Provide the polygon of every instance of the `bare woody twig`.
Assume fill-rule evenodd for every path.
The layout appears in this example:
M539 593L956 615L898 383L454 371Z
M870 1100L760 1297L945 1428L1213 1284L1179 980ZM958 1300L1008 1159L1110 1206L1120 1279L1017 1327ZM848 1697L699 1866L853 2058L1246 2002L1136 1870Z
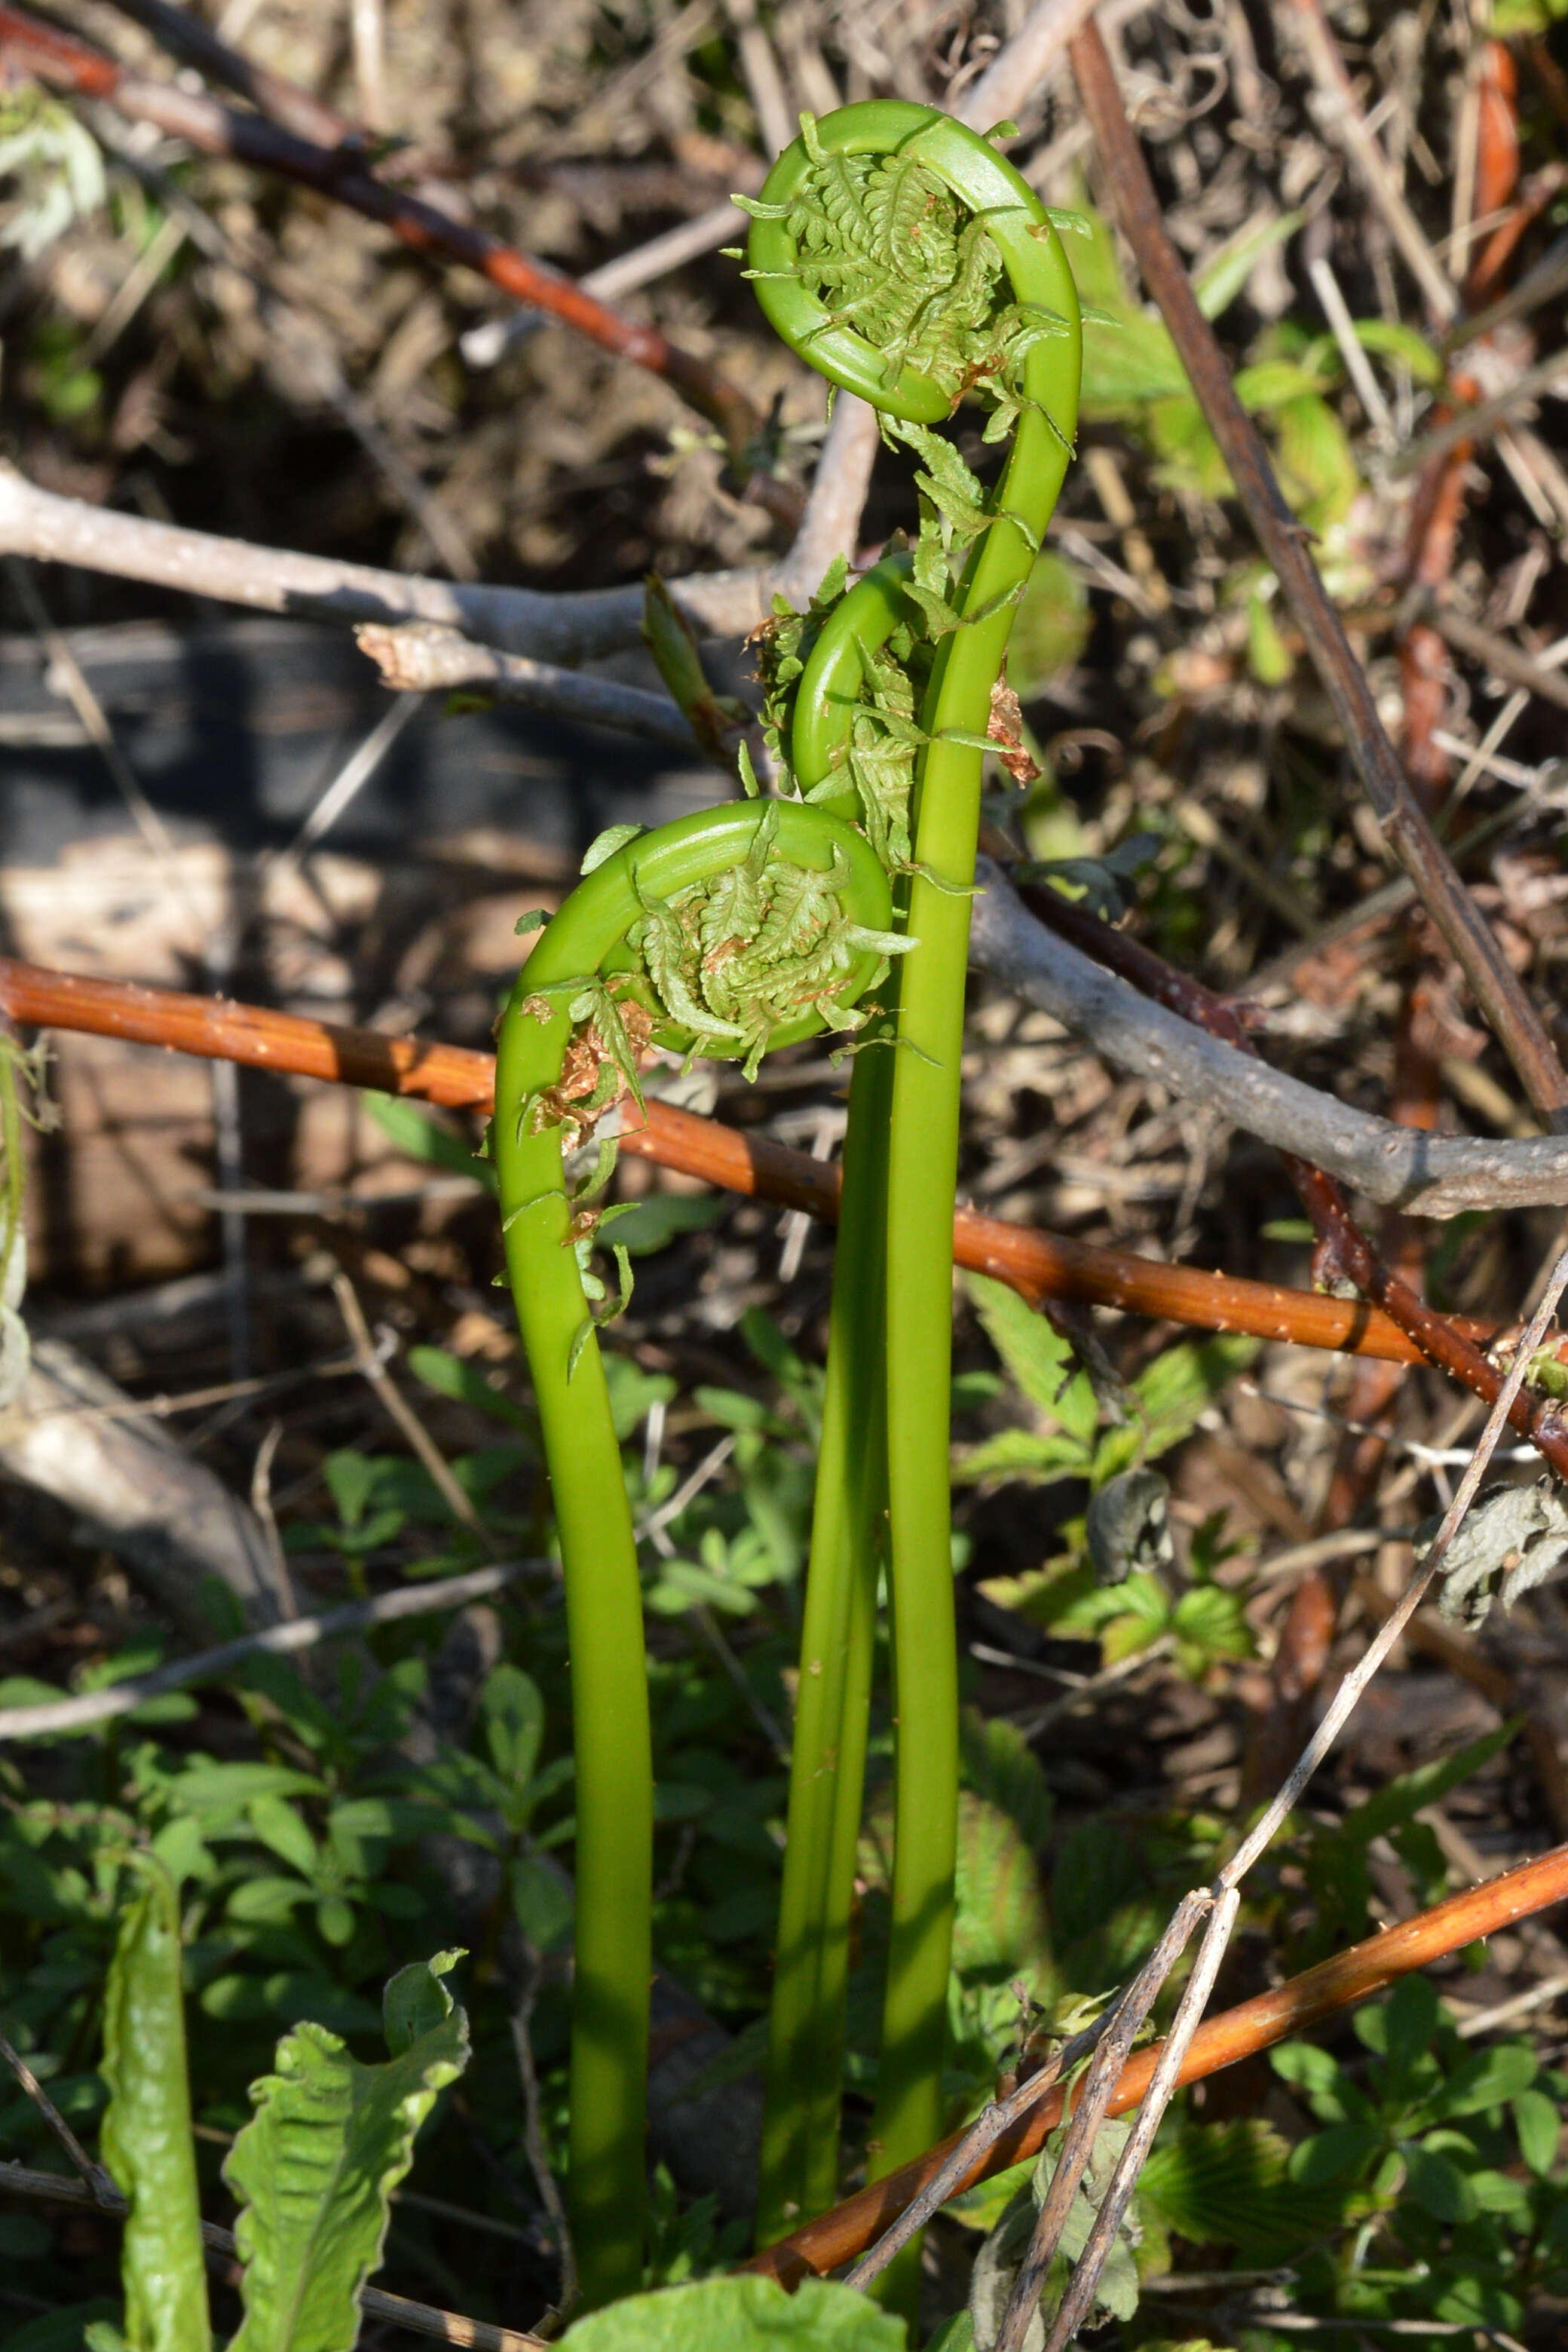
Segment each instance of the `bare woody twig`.
M1363 1114L1238 1051L1148 1001L1031 919L996 866L982 860L972 935L973 964L1069 1028L1117 1067L1220 1110L1230 1122L1326 1171L1373 1201L1424 1215L1452 1215L1462 1208L1568 1202L1568 1142L1554 1136L1498 1142L1427 1135Z
M1507 638L1445 605L1429 604L1424 607L1424 617L1457 650L1470 657L1496 677L1562 709L1568 709L1568 680Z
M487 1115L493 1100L494 1057L479 1052L193 994L78 977L0 957L0 1011L19 1024L105 1035L289 1075L352 1085ZM1050 1297L1194 1325L1408 1363L1422 1353L1388 1317L1363 1304L1158 1262L1032 1231L960 1208L953 1222L956 1263L1005 1281L1036 1304ZM774 1201L828 1223L837 1216L838 1173L809 1155L649 1098L647 1125L622 1132L621 1149L731 1192ZM1455 1327L1483 1341L1489 1328L1456 1320Z
M426 621L392 626L362 624L354 632L362 650L375 663L384 685L404 693L476 687L500 701L513 702L580 723L601 725L692 754L699 749L690 727L677 705L667 696L476 644L455 631Z
M643 584L561 594L436 579L256 545L149 520L44 491L0 464L0 552L68 564L258 610L316 615L355 624L424 620L545 661L576 661L638 644L645 601ZM788 555L775 566L695 574L668 583L678 604L700 634L712 637L743 635L766 618L775 592L803 604L837 553L852 551L877 445L874 410L847 395L837 402L801 529Z
M1344 740L1381 825L1542 1118L1554 1128L1568 1125L1568 1081L1544 1025L1476 908L1412 793L1367 682L1297 524L1287 507L1258 430L1240 404L1214 332L1203 317L1181 259L1168 236L1142 152L1126 117L1104 41L1091 21L1073 39L1070 54L1083 104L1094 130L1117 211L1231 474L1239 500L1277 575L1339 719Z
M0 2033L0 2056L11 2069L21 2089L34 2104L58 2142L89 2189L93 2201L101 2206L111 2203L117 2192L112 2177L87 2151L24 2057L5 2036Z
M434 1582L405 1587L309 1616L298 1617L92 1691L0 1711L0 1742L78 1733L132 1712L154 1697L228 1674L253 1654L288 1655L389 1622L463 1607L501 1590L526 1572L551 1572L542 1559L497 1563Z
M670 341L657 327L627 320L531 256L375 177L362 158L305 138L268 119L231 110L207 96L131 75L107 55L11 7L0 7L0 54L11 65L75 96L101 100L132 121L148 121L201 152L251 164L308 186L380 224L408 247L468 267L514 298L547 313L616 355L663 378L719 429L734 462L751 475L751 450L761 423L749 399L710 362ZM793 508L794 494L759 474L751 484L761 503Z
M1452 1501L1406 1591L1334 1695L1316 1731L1275 1796L1209 1889L1185 1897L1143 1974L1160 1973L1148 1993L1149 2006L1191 1930L1187 1915L1194 1904L1212 1903L1214 1908L1196 1965L1142 2102L1138 2123L1120 2158L1043 2352L1060 2352L1090 2309L1100 2274L1156 2131L1178 2082L1182 2062L1212 1986L1237 1912L1239 1885L1285 1822L1428 1589L1478 1493L1532 1357L1544 1339L1568 1280L1568 1250L1556 1263ZM1023 2334L1057 2244L1067 2209L1064 2202L1047 2244L1042 2245L1033 2299L1019 2318L1019 2294L1016 2292L1005 2326L997 2352L1022 2352ZM1082 2110L1090 2105L1088 2084L1058 2168L1065 2173L1070 2153L1078 2152L1078 2171L1067 2193L1068 2200L1088 2158L1098 2120L1085 2126Z
M544 2338L423 2304L366 2284L359 2291L358 2301L365 2315L467 2352L545 2352ZM88 2187L58 2175L9 2163L0 2163L0 2193L52 2203L92 2206L122 2218L130 2208L118 2189L100 2205ZM204 2221L199 2227L207 2258L231 2265L237 2252L233 2232Z
M1202 2080L1370 1998L1402 1978L1568 1898L1567 1843L1381 1933L1197 2028L1179 2069L1177 2085ZM792 2284L805 2276L826 2274L859 2254L948 2164L965 2136L955 2134L906 2166L868 2186L752 2259L748 2266ZM1066 2101L1060 2084L1036 2077L1016 2095L1023 2112L952 2179L945 2194L955 2194L1037 2154L1063 2115ZM1154 2074L1163 2044L1129 2059L1107 2111L1116 2116L1141 2105Z
M1197 1958L1161 2052L1135 2126L1118 2162L1049 2332L1044 2352L1061 2352L1089 2316L1101 2273L1179 2078L1180 2071L1210 1996L1237 1916L1240 1895L1231 1888L1213 1903Z
M1394 1318L1426 1360L1491 1404L1500 1389L1502 1376L1472 1338L1426 1304L1410 1283L1388 1265L1357 1224L1339 1184L1318 1167L1287 1151L1283 1161L1312 1223L1316 1242L1313 1259L1314 1286L1339 1290L1347 1283ZM1024 889L1020 895L1036 918L1127 978L1138 990L1250 1058L1255 1052L1249 1033L1234 1005L1166 963L1148 948L1048 889ZM1568 1477L1568 1432L1527 1396L1517 1402L1518 1426L1540 1436L1544 1457Z
M169 5L169 0L113 0L120 12L142 26L168 53L201 72L206 79L235 91L261 113L301 139L333 149L358 136L342 115L297 83L248 60L187 9Z
M1125 2063L1163 1984L1185 1946L1206 1902L1202 1895L1191 1894L1180 1904L1142 1969L1116 2006L1112 2022L1100 2042L1072 2107L1070 2126L1039 2210L1004 2315L995 2352L1022 2352L1071 2205Z

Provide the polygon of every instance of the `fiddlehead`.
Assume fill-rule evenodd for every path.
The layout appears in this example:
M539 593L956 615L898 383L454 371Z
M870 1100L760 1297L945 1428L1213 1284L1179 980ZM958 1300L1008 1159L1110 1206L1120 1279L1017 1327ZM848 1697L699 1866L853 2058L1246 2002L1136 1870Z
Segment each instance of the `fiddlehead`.
M885 2170L938 2135L951 1933L957 1775L957 1716L947 1472L952 1233L964 976L982 766L1012 614L1059 488L1075 430L1079 346L1077 294L1056 234L1028 187L983 140L925 109L892 103L853 107L803 130L753 204L749 254L760 299L779 333L832 381L866 397L921 460L921 528L916 546L819 615L798 662L788 746L795 773L812 800L838 808L852 794L858 820L900 874L900 912L920 945L899 971L898 1054L862 1060L852 1094L834 1337L878 1391L856 1397L830 1365L828 1399L873 1432L860 1441L826 1426L818 1507L818 1529L839 1528L837 1606L808 1591L801 1691L811 1691L818 1780L855 1748L867 1568L884 1436L898 1743L893 1916L872 2171ZM843 1940L836 1926L805 1933L809 1877L823 1921L843 1917L847 1818L859 1789L823 1791L796 1756L764 2147L763 2234L822 2197L825 2160L778 2122L790 2074L812 2047L836 2054ZM931 430L972 391L992 405L986 440L1016 436L1001 483L988 494L950 443ZM880 1345L865 1329L866 1276L846 1267L856 1167L884 1197L860 1209L860 1254L876 1249ZM836 1722L819 1687L836 1640L841 1713ZM819 2087L817 2130L837 2122L837 2083Z
M531 955L500 1024L494 1139L510 1276L534 1387L552 1486L564 1573L576 1754L576 1901L569 2167L574 2234L587 2299L602 2303L641 2284L653 1786L639 1580L619 1451L592 1319L585 1259L593 1224L567 1192L562 1157L622 1095L637 1092L637 1059L648 1045L756 1063L768 1047L863 1022L860 1001L910 943L892 932L889 881L864 837L833 814L790 803L752 802L689 816L653 833L609 836Z

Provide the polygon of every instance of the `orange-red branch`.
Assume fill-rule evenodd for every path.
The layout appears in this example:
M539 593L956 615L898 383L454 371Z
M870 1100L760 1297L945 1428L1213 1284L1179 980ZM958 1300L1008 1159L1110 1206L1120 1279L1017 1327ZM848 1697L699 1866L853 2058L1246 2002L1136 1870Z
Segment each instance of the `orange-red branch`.
M485 1115L491 1107L494 1065L489 1055L441 1044L331 1024L227 1000L79 977L0 957L0 1013L17 1024L93 1034L276 1072L403 1095ZM1193 1326L1399 1361L1419 1361L1420 1352L1387 1315L1364 1304L1152 1261L1024 1228L959 1208L953 1223L956 1263L997 1276L1035 1303L1049 1298L1078 1301ZM647 1124L623 1136L621 1148L729 1191L783 1202L829 1223L837 1217L837 1171L772 1140L650 1100Z
M1179 2074L1182 2084L1203 2079L1365 2000L1402 1978L1568 1897L1568 1844L1468 1891L1204 2023L1194 2038ZM866 2189L753 2258L746 2268L773 2275L791 2287L809 2274L825 2274L858 2255L884 2231L941 2168L963 2137L957 2133L910 2164ZM953 2194L1035 2154L1061 2117L1064 2094L1058 2086L988 2149L953 2189ZM1124 2067L1110 2104L1110 2115L1124 2113L1141 2102L1160 2056L1159 2045L1135 2054Z

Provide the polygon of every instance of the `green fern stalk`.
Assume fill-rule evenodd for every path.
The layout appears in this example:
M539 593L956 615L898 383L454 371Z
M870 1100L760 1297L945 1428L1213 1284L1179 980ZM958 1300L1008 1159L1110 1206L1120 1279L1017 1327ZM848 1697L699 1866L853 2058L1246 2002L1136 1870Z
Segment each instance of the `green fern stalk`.
M870 1087L853 1100L846 1164L887 1150L884 1390L855 1400L867 1420L885 1416L896 1741L896 1830L890 1951L871 2170L889 2170L940 2134L957 1809L957 1692L948 1480L952 1244L965 966L984 753L1013 613L1059 489L1076 424L1080 340L1076 290L1059 241L1032 191L983 139L926 109L882 101L807 120L751 210L750 269L772 323L812 364L882 411L887 434L917 450L925 520L913 556L885 562L826 619L799 688L793 739L798 779L813 801L858 793L863 826L902 877L902 922L917 946L900 969L896 1051L873 1144L861 1130ZM775 2105L789 2096L791 2053L837 2053L842 2032L840 1984L822 1962L847 1862L842 1820L831 1833L808 1757L796 1767L770 2082ZM990 499L949 444L930 431L977 386L995 404L987 440L1017 430L1001 488ZM817 1508L834 1527L849 1525L847 1444L823 1458ZM799 2182L826 2178L825 2150L806 2151L770 2110L769 2151L788 2147ZM809 1886L816 1896L817 2007L806 2010L800 1923ZM811 1574L863 1575L853 1545L820 1538ZM864 1374L879 1352L863 1337L858 1302L834 1334ZM847 1626L851 1602L844 1591L808 1599L811 1628ZM847 1693L814 1696L808 1740L818 1759L833 1747L830 1703ZM935 648L917 724L907 667L920 640ZM814 2093L812 2131L837 2134L837 2104ZM951 588L950 551L972 546L957 591ZM844 1278L871 1286L863 1261Z
M552 1488L564 1575L576 1759L576 1895L569 2128L569 2200L584 2299L593 2306L641 2284L645 2192L643 2147L651 1956L652 1769L637 1547L590 1302L605 1286L585 1270L597 1217L566 1190L563 1145L585 1139L599 1115L637 1090L637 1057L650 1042L757 1063L771 1046L863 1022L854 1004L907 943L891 934L888 878L864 839L833 814L786 803L746 803L695 814L647 835L628 827L595 845L586 873L532 952L499 1026L494 1141L510 1284L532 1378Z

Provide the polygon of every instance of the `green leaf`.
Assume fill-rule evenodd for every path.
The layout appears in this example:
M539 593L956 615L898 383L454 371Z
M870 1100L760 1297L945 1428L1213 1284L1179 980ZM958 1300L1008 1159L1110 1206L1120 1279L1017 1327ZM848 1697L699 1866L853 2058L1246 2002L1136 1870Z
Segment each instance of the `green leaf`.
M1304 215L1292 211L1247 227L1216 255L1194 278L1194 290L1204 317L1211 322L1220 317L1242 291L1256 265L1265 253L1289 239L1301 224Z
M1554 2167L1562 2129L1562 2118L1556 2103L1542 2090L1528 2087L1516 2095L1512 2101L1512 2111L1521 2155L1530 2170L1541 2179L1549 2179Z
M1002 1717L984 1717L973 1708L964 1709L960 1727L963 1773L968 1787L1008 1815L1031 1850L1040 1849L1050 1832L1055 1805L1040 1762L1017 1727Z
M1289 2168L1291 2180L1308 2188L1359 2173L1383 2144L1381 2132L1373 2126L1357 2123L1336 2124L1300 2143L1291 2152Z
M1086 1445L1092 1438L1098 1423L1098 1408L1087 1377L1077 1370L1070 1348L1044 1316L1029 1307L1012 1288L988 1276L971 1274L965 1284L983 1326L1017 1386L1044 1412Z
M308 1880L314 1880L320 1864L319 1848L310 1830L291 1805L279 1796L263 1795L253 1801L248 1809L248 1822L258 1839Z
M1078 572L1054 551L1045 551L1037 558L1016 612L1008 645L1008 680L1023 701L1041 693L1079 658L1087 641L1092 619L1087 586Z
M1521 1719L1514 1717L1442 1759L1398 1776L1343 1817L1333 1834L1364 1846L1441 1799L1479 1769L1516 1738Z
M521 1668L505 1662L495 1666L486 1680L480 1704L486 1740L496 1773L521 1795L533 1777L545 1727L545 1704L536 1684Z
M1254 1640L1244 1612L1244 1596L1231 1589L1210 1585L1195 1587L1184 1593L1176 1603L1172 1622L1184 1671L1200 1674L1208 1664L1220 1657L1248 1657L1254 1653Z
M1430 390L1441 390L1447 376L1442 358L1417 332L1398 321L1380 320L1355 320L1353 329L1357 341L1368 351L1402 361L1416 382Z
M460 1402L514 1428L532 1433L533 1424L527 1412L494 1384L479 1365L437 1346L416 1345L407 1349L406 1360L416 1378L431 1391L456 1402Z
M954 1482L965 1486L1013 1480L1041 1483L1071 1475L1084 1476L1089 1468L1089 1450L1076 1438L1061 1432L1046 1434L1016 1428L998 1432L994 1436L959 1453L952 1467Z
M1533 2084L1539 2064L1531 2049L1524 2042L1513 2041L1497 2044L1487 2050L1469 2053L1450 2074L1427 2105L1433 2118L1445 2120L1482 2112L1507 2104Z
M647 1373L626 1355L607 1351L603 1356L603 1370L609 1399L611 1415L617 1440L625 1444L656 1402L668 1403L676 1394L677 1382L668 1373Z
M732 1203L725 1196L656 1192L626 1206L626 1213L616 1224L616 1238L633 1256L650 1255L663 1249L682 1234L710 1230L728 1213Z
M1237 1336L1217 1336L1205 1340L1181 1342L1163 1351L1131 1385L1130 1398L1147 1421L1146 1461L1164 1452L1189 1434L1216 1396L1257 1359L1258 1341Z
M467 1953L463 1948L457 1948L434 1954L426 1962L412 1964L395 1972L383 1990L383 2028L390 2055L396 2058L414 2046L425 2034L439 2028L453 2012L453 1998L442 1979Z
M1403 2151L1406 2167L1405 2194L1425 2211L1439 2221L1452 2223L1473 2220L1478 2205L1465 2175L1447 2158L1419 2146L1406 2146Z
M794 2345L802 2352L902 2352L907 2338L903 2321L882 2312L866 2297L835 2283L806 2278L792 2295L771 2279L739 2275L711 2279L663 2292L629 2297L575 2324L563 2340L577 2352L773 2352L773 2347Z
M353 2060L341 2039L319 2025L302 2024L279 2043L276 2073L252 2085L253 2117L237 2137L223 2168L224 2178L241 2205L235 2233L243 2266L240 2292L246 2315L228 2352L351 2352L359 2330L358 2293L380 2262L389 2220L391 2192L410 2168L414 2138L440 2089L460 2076L469 2054L466 2015L458 2008L397 2057L368 2068Z
M546 1954L563 1944L570 1933L574 1914L570 1881L543 1856L535 1854L521 1858L511 1865L510 1881L514 1912L522 1934L536 1951Z
M1140 2178L1139 2196L1147 2212L1194 2245L1227 2245L1243 2251L1245 2265L1270 2266L1335 2226L1342 2217L1342 2199L1335 2192L1310 2194L1289 2176L1289 2146L1274 2127L1258 2119L1239 2118L1219 2125L1184 2125L1163 2135Z
M127 1856L144 1882L123 1915L105 1990L102 2074L111 2094L100 2129L103 2160L129 2202L121 2254L125 2339L131 2352L210 2352L211 2339L186 2063L178 1895L170 1874L147 1856Z
M499 1181L493 1163L477 1154L469 1138L444 1125L428 1108L411 1099L365 1090L359 1097L373 1119L405 1158L469 1178L478 1185L497 1192Z
M960 1797L956 1863L953 1965L961 1974L1005 1974L1031 1969L1049 1952L1049 1927L1037 1857L1006 1811L967 1790Z

